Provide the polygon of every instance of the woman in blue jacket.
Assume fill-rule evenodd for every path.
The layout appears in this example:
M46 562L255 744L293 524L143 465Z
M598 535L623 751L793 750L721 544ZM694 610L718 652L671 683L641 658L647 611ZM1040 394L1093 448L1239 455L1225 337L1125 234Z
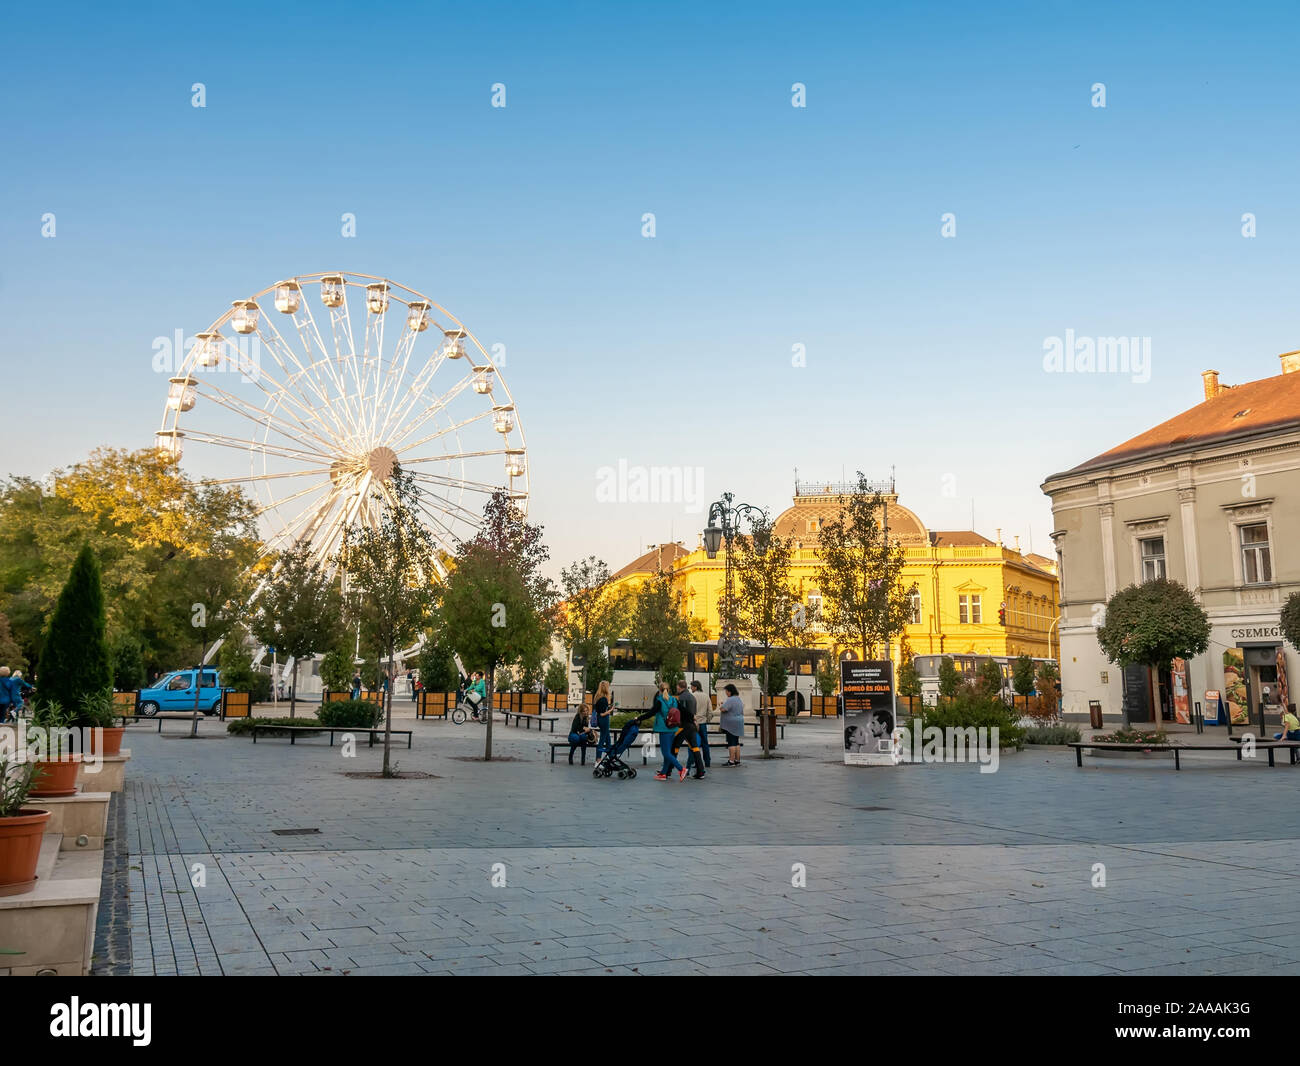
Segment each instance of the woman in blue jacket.
M661 771L655 775L655 780L668 780L673 769L677 770L679 782L684 780L687 772L672 752L672 742L679 726L669 723L669 717L677 707L676 699L669 693L667 683L660 681L659 690L654 699L654 719L653 732L657 734L664 759Z

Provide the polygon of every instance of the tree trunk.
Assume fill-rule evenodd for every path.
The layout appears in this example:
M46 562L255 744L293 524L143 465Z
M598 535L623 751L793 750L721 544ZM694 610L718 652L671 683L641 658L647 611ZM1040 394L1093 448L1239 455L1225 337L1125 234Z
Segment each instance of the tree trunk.
M763 758L770 758L768 731L764 714L766 701L770 698L767 691L771 688L771 678L770 645L764 644L764 665L760 688L759 728L762 741L762 752Z
M390 761L391 742L392 694L392 685L388 684L386 693L381 683L381 698L383 702L385 713L385 723L384 742L383 775L386 778L391 776ZM394 649L390 647L389 651L390 665Z
M486 678L485 713L485 752L484 761L491 761L492 755L492 737L493 715L495 662L491 662L488 667Z

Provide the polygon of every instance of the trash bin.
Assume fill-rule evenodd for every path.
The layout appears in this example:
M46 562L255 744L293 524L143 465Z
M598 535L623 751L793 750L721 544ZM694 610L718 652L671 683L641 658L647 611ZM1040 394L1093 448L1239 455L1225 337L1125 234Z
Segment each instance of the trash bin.
M766 739L766 748L771 751L777 747L776 715L773 708L764 708L761 714L761 728Z
M1102 709L1100 701L1090 700L1089 705L1090 724L1092 729L1099 729L1103 728L1103 724Z

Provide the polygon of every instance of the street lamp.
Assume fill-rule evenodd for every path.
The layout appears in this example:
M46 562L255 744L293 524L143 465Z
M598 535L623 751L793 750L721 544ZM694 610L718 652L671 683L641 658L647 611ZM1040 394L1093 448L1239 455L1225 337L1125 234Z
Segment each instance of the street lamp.
M732 562L734 541L742 519L765 518L765 511L748 504L735 504L733 493L724 493L720 499L711 504L708 516L708 524L702 534L707 557L713 560L725 542L726 555L724 563L724 595L722 600L721 625L718 649L718 677L723 678L736 678L744 675L739 663L743 647L738 634L735 606Z

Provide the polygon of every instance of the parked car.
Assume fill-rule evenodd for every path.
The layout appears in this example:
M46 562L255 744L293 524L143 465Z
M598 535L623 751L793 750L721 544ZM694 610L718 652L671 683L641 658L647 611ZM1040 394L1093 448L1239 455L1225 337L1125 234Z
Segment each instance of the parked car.
M143 716L152 716L161 711L182 711L193 712L196 700L195 682L197 670L191 669L168 673L153 686L140 690L137 713ZM222 696L219 669L215 668L203 668L200 688L198 692L198 709L206 715L214 715L220 712Z

